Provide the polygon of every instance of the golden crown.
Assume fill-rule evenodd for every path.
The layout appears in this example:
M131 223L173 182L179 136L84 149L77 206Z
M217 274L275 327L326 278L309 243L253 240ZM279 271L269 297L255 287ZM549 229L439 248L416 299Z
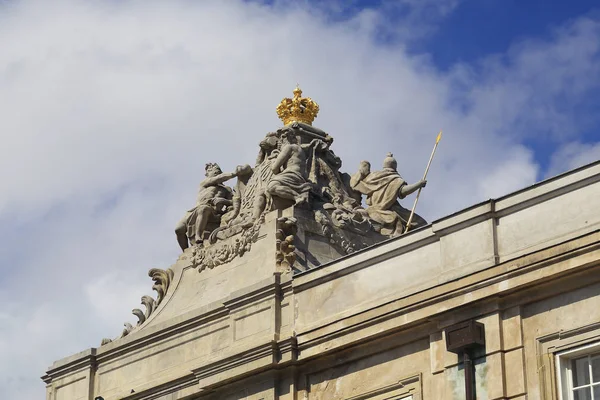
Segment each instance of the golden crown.
M308 97L304 98L301 97L302 91L298 86L293 90L294 98L284 98L278 106L276 110L279 117L285 125L295 122L299 122L311 125L319 112L319 108L318 104Z

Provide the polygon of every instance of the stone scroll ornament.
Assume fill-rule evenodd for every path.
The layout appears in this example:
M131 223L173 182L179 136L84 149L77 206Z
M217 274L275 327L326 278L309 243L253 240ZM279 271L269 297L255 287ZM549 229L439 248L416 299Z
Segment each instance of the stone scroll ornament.
M163 301L172 281L174 273L171 269L164 270L156 268L152 268L148 273L154 282L152 289L157 292L157 298L155 299L148 295L141 296L141 304L145 306L145 311L136 308L131 311L138 319L136 326L134 326L127 321L124 325L125 327L118 339L126 336L136 329L140 328L150 317L156 310ZM106 345L114 340L106 338L102 340L101 345Z

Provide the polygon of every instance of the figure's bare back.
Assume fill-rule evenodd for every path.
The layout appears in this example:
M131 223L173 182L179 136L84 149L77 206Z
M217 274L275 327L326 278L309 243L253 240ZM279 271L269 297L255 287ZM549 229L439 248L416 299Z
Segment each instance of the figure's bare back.
M303 149L298 145L294 144L290 144L289 147L290 148L289 153L289 157L286 163L286 170L290 170L298 172L302 172L306 163L307 157Z

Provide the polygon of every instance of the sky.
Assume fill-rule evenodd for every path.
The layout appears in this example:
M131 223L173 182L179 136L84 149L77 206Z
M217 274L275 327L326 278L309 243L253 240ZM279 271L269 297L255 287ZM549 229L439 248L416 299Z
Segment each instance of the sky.
M319 103L321 110L314 124L334 137L332 148L343 161L342 170L353 174L363 159L379 167L387 152L395 153L403 177L411 183L421 178L438 131L445 130L417 211L430 221L487 199L501 196L600 158L600 10L595 1L487 0L305 1L139 0L1 0L0 11L0 304L0 399L43 399L45 387L39 378L55 360L100 344L101 338L117 336L144 294L152 294L148 269L170 267L180 253L172 229L193 202L207 162L218 162L225 171L255 160L260 139L281 125L274 108L299 83L305 94Z

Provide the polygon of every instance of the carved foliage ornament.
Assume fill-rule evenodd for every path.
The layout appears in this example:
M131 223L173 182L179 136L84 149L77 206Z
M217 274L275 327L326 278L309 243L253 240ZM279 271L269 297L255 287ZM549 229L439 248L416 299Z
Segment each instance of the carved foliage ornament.
M124 325L125 327L118 339L126 336L143 325L148 320L164 299L165 296L172 281L174 273L170 268L166 270L156 268L152 268L148 274L154 282L152 289L157 292L157 300L148 295L142 296L141 303L145 308L145 312L137 308L132 310L132 314L138 318L138 321L135 327L131 324L127 322ZM108 344L114 340L106 338L102 340L101 345Z
M206 246L195 246L193 249L193 265L201 272L207 268L211 269L231 261L237 257L242 256L251 249L253 243L257 241L262 220L259 221L243 231L240 236L231 242L217 242L217 244Z
M294 242L294 238L297 231L297 220L292 217L282 217L277 219L276 242L276 265L286 271L290 271L296 259Z
M330 244L339 248L347 254L351 254L360 249L367 247L367 243L353 241L346 237L341 230L333 228L335 225L331 217L327 212L321 210L315 211L315 221L321 225L323 235L329 239Z

